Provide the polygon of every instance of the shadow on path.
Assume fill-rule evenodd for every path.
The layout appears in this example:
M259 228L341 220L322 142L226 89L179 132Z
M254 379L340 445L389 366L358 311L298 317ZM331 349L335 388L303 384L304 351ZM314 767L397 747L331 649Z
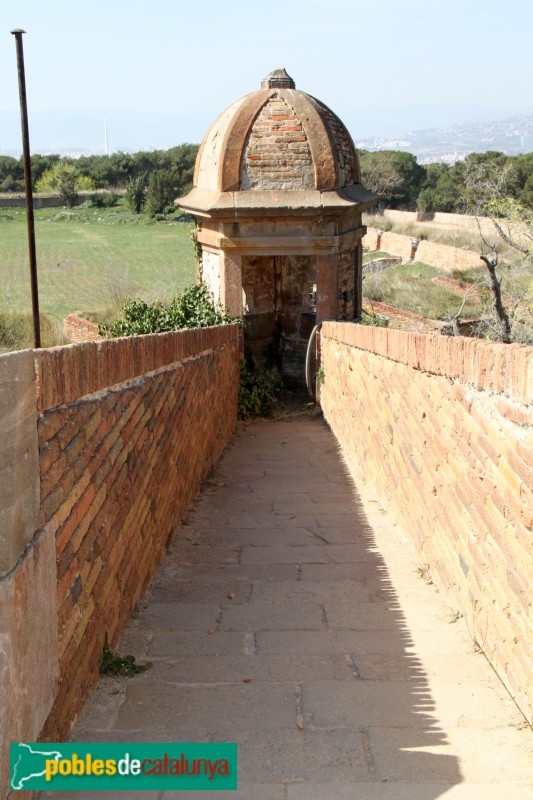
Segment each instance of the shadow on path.
M489 787L476 794L476 785L527 779L503 762L512 761L513 740L489 679L480 682L466 642L451 638L440 598L416 576L411 551L376 503L360 501L341 461L335 439L321 420L304 417L241 425L232 444L176 538L144 602L139 617L131 623L120 649L153 662L153 669L128 681L102 680L73 732L73 741L236 741L239 745L239 792L136 792L135 799L235 798L253 800L431 800L442 796L458 798L528 797ZM500 765L478 752L494 729L474 721L487 703L502 732ZM42 792L44 798L119 798L123 793ZM462 649L462 670L452 659ZM480 747L473 750L472 725ZM437 680L430 691L429 674Z

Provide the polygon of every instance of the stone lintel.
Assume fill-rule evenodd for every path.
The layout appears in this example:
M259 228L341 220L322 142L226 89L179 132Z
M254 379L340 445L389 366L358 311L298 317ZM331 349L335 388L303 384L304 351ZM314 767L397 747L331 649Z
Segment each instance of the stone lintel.
M324 216L341 216L350 211L361 212L375 203L377 198L359 184L338 190L328 191L311 190L299 191L284 190L276 191L256 191L218 192L198 189L194 189L186 196L177 200L177 205L184 210L196 216L211 217L230 221L234 219L284 217L320 218Z
M249 255L254 254L272 254L299 253L303 255L324 252L335 254L354 248L364 235L364 227L359 227L338 235L320 236L310 235L296 236L292 235L282 236L235 236L231 238L212 230L201 230L197 239L202 245L214 250L220 250Z

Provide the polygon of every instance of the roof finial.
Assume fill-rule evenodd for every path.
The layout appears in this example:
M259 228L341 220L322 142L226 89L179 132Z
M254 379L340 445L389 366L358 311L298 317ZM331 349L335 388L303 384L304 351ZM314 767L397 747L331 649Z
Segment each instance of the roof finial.
M261 85L262 89L276 88L295 89L295 82L288 74L284 68L280 68L272 71L267 77L262 80Z

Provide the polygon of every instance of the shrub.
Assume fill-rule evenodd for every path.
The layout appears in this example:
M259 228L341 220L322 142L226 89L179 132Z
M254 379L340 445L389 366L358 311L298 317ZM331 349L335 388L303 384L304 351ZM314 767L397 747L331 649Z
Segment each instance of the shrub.
M387 317L376 314L374 311L363 308L363 312L360 318L355 321L360 324L369 326L382 327L389 327L389 320Z
M130 180L125 193L126 202L132 213L138 214L142 212L146 203L147 195L147 182L145 173L138 176Z
M170 206L177 194L177 179L174 173L168 170L157 170L150 175L147 192L147 203L149 212L151 216L164 215L166 212L166 207Z
M58 187L60 200L68 207L73 207L76 203L78 196L76 185L76 177L73 173L65 172L60 175L58 182Z
M107 337L119 337L192 328L197 328L229 323L236 320L215 307L204 285L196 285L188 288L174 298L170 304L156 303L149 304L138 298L132 299L123 305L121 318L108 325L99 326L100 334Z
M35 187L37 192L48 192L53 193L58 192L62 200L65 204L70 206L74 204L78 191L91 191L95 189L94 181L88 175L80 175L78 168L73 164L67 161L57 161L38 178Z
M247 355L240 365L240 380L238 404L238 414L241 419L256 417L270 417L278 404L278 395L282 387L281 380L275 371L262 371L258 369L252 357Z
M118 194L115 192L99 192L91 196L89 202L91 207L100 208L108 208L116 206L118 202Z

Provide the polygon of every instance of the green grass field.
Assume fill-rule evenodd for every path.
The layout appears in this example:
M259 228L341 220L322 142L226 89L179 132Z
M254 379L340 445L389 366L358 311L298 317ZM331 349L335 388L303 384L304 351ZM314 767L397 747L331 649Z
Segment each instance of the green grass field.
M139 296L149 301L160 299L167 300L177 292L195 281L195 257L190 235L191 223L179 222L176 214L157 222L144 215L133 216L123 205L110 209L77 208L67 210L62 208L35 210L35 221L40 309L59 323L67 315L75 311L97 311L119 305L128 297ZM31 311L31 301L25 209L0 207L0 311Z

